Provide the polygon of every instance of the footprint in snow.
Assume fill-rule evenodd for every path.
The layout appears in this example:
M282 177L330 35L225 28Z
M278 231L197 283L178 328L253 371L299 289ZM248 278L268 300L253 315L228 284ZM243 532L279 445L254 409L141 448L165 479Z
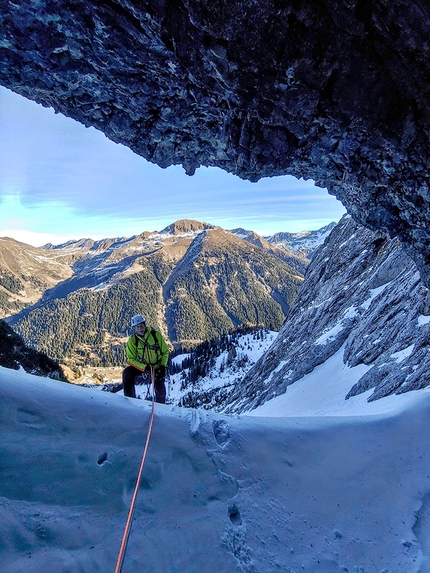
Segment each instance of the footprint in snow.
M107 461L108 457L108 456L107 452L103 452L105 453L100 454L98 458L97 463L98 465L102 465Z
M215 439L218 444L221 448L225 448L229 444L231 440L230 430L228 424L223 420L213 420L213 431Z
M24 426L35 429L43 429L47 426L44 421L37 413L27 410L19 408L17 411L16 419L18 423Z
M190 431L192 436L194 436L197 434L200 424L201 419L199 411L195 409L194 408L191 412Z
M233 504L228 507L228 512L229 518L233 526L239 526L242 524L242 520L240 512L236 504Z
M238 567L238 569L244 573L256 573L256 569L252 555L252 550L247 541L246 530L246 526L243 522L237 505L232 501L228 507L228 514L231 524L226 529L221 538L221 544L236 560Z

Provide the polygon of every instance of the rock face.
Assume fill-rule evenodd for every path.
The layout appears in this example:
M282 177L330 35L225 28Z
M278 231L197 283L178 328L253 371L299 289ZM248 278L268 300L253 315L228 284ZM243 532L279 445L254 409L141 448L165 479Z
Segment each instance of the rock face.
M90 0L62 1L3 0L0 16L0 84L103 132L111 139L124 145L158 165L182 164L189 175L200 165L216 166L251 180L287 173L314 180L340 199L356 221L400 237L420 268L425 284L430 285L430 200L428 167L430 115L429 96L430 74L430 5L422 0L382 0L377 3L360 0L259 1L227 0L215 3L205 0L171 0L96 2Z
M390 239L382 233L374 233L356 224L349 216L345 216L315 255L308 269L303 286L274 344L247 375L227 401L229 412L239 412L252 409L277 395L284 393L289 385L294 384L344 346L343 361L350 367L365 363L369 368L356 385L351 388L346 398L374 388L369 400L374 400L393 393L402 393L430 385L430 293L422 282L415 264L396 239Z

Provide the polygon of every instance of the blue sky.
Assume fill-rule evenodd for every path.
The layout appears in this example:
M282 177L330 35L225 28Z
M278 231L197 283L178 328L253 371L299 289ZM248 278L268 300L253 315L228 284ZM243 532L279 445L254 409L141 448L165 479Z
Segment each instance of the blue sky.
M256 183L247 182L216 168L201 168L190 178L179 165L163 169L146 161L125 147L111 142L100 132L80 124L0 87L0 236L8 236L36 246L49 242L58 244L66 240L87 237L95 239L139 234L144 231L160 230L177 219L188 218L207 222L229 229L241 227L266 235L281 231L294 232L317 229L341 217L346 212L342 204L324 190L314 186L312 181L298 180L290 176L263 179Z

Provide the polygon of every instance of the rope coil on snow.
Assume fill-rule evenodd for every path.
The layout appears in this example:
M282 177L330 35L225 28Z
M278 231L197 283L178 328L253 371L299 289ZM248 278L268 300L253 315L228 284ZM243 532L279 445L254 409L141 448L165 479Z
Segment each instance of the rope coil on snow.
M151 435L155 412L155 393L154 370L153 366L150 364L150 370L152 394L152 406L150 422L145 446L137 479L131 502L128 516L119 553L115 573L121 573L123 561L130 533L133 517L137 495L141 480L144 465L148 448Z

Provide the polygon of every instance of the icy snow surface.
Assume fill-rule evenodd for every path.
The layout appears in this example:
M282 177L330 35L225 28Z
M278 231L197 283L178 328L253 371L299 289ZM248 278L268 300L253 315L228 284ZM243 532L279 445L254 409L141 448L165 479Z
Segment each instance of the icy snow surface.
M157 404L154 427L122 573L296 573L300 572L421 573L429 572L430 532L430 393L425 389L363 406L363 395L347 401L347 409L334 416L317 416L318 410L330 413L323 405L325 393L332 396L338 407L345 376L354 378L354 369L337 373L339 355L287 390L286 394L264 405L257 416L233 417ZM0 461L0 569L2 573L113 573L145 441L151 403L28 375L0 368L0 430L2 435ZM306 412L305 395L314 397Z

